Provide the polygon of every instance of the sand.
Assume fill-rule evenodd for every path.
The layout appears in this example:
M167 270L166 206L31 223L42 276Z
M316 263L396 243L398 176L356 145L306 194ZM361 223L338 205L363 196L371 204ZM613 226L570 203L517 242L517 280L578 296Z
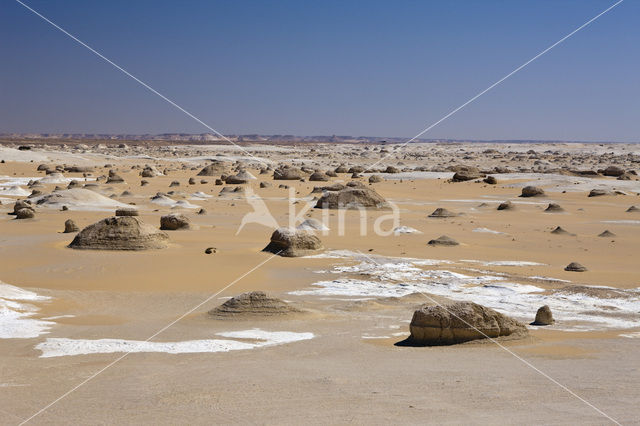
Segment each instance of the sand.
M337 211L308 210L294 226L312 217L325 224L317 233L325 248L319 255L284 259L262 252L274 228L247 221L238 233L243 216L256 208L241 195L221 198L213 176L196 177L194 186L187 184L213 157L232 161L248 157L235 148L215 145L159 147L131 144L129 149L95 148L79 156L52 144L29 151L0 147L0 195L0 280L29 294L28 311L13 305L10 316L28 313L24 334L0 339L2 413L7 423L18 423L120 356L123 346L136 351L39 416L33 423L265 423L360 423L527 423L534 422L603 424L607 419L491 342L432 348L394 346L408 336L412 311L430 299L474 301L530 323L540 305L549 304L557 323L547 327L530 327L529 339L505 342L508 348L622 423L637 423L639 338L629 337L640 331L638 302L640 223L626 208L639 203L640 182L539 173L529 159L506 161L513 170L526 166L527 172L497 175L498 185L447 181L452 171L405 171L382 175L385 180L371 187L399 210L400 222L382 221L383 235L372 233L375 221L391 211L348 211L341 227ZM159 227L162 214L183 213L197 229L170 233L169 247L162 250L134 252L73 250L66 247L76 234L62 234L65 220L71 219L81 228L113 215L116 206L134 204L144 222ZM17 221L5 213L11 211L16 186L30 192L27 182L46 176L35 167L46 162L96 166L91 179L108 174L107 162L126 180L124 184L97 182L100 205L78 202L63 212L60 205L36 208L36 218ZM247 321L214 321L205 313L232 296L256 289L293 303L309 313L289 318L258 318ZM317 156L309 156L309 146L247 147L270 163L303 161L324 171L343 163L369 165L381 158L374 145L361 158L362 147L315 145ZM598 168L598 157L614 151L622 158L640 150L632 145L455 145L476 157L468 163L488 168L503 164L482 152L490 148L500 152L561 151L581 163L573 168ZM281 182L293 188L296 213L313 200L314 182L272 181L272 174L260 174L259 165L246 162L242 167L258 178L245 185L261 198L279 226L289 226L289 190L277 187ZM378 166L412 167L445 163L451 147L437 145L408 148L430 154L415 160L391 157ZM558 292L568 285L605 286L622 290L624 297L605 299ZM259 264L263 265L147 343L146 339ZM139 174L146 163L169 174L145 179L150 183L141 187ZM546 196L520 199L521 187L533 184L544 188ZM619 188L628 195L586 197L591 188ZM460 242L459 246L431 247L426 242L445 234ZM270 336L302 336L306 339L258 339L246 331L258 329ZM461 214L450 218L427 218L438 206ZM583 274L563 271L574 260L588 268ZM543 213L550 202L561 204L564 213ZM497 212L498 204L510 199L517 209ZM150 201L160 191L173 201L159 204ZM341 174L328 183L348 183L351 175ZM216 351L222 340L239 351ZM576 236L550 234L557 225ZM64 173L65 179L84 179L82 173ZM45 183L42 192L49 193L60 183ZM611 238L597 237L606 228L617 235ZM198 215L194 205L206 209L207 215ZM263 180L274 184L269 188L258 188ZM217 247L214 254L204 254L206 247ZM368 218L361 236L362 217ZM359 180L367 185L369 173Z

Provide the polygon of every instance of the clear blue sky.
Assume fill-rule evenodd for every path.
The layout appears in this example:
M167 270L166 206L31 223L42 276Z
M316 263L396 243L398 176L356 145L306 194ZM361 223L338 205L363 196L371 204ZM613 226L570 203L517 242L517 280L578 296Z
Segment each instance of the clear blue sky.
M362 135L411 137L613 3L613 0L395 1L128 1L24 0L28 4L224 134ZM427 134L425 138L597 140L640 141L640 0L628 0ZM0 132L204 133L208 130L157 97L12 0L0 0Z

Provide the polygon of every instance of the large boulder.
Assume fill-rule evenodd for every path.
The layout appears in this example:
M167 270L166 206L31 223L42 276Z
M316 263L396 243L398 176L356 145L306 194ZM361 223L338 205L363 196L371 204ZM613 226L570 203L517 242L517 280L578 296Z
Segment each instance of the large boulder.
M107 218L88 226L78 233L68 247L76 249L109 250L135 250L158 249L167 247L168 235L152 226L144 223L140 218L129 216L121 216Z
M364 188L348 188L338 191L325 192L317 202L314 208L331 209L381 209L389 207L386 200L374 190L366 187Z
M424 306L414 312L410 325L410 340L413 344L430 346L435 345L450 345L483 338L495 338L504 336L523 337L529 334L524 324L491 309L471 302L456 302L450 305Z
M234 297L226 301L221 305L209 311L209 315L219 318L234 318L248 316L277 316L300 312L302 311L277 298L272 297L261 291L255 291L244 293Z
M271 236L270 243L262 250L285 257L294 257L305 256L323 248L322 244L319 238L306 230L300 230L283 227L275 230Z

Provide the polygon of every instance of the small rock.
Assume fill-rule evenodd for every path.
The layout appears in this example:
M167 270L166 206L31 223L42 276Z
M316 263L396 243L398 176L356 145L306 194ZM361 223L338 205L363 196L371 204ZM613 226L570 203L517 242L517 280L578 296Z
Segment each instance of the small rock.
M576 262L572 262L564 268L565 271L578 272L583 272L587 271L587 268L580 264Z
M551 310L548 305L544 305L538 309L534 321L531 325L535 325L542 326L554 324L555 320L553 318Z

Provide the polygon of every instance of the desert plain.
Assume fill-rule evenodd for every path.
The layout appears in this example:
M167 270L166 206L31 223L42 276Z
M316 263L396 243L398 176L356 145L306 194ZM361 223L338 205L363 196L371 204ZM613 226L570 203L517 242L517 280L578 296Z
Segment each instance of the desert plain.
M280 143L197 144L144 141L5 141L0 146L0 410L3 424L135 424L257 423L262 424L407 424L640 423L640 389L640 145L634 144L560 143ZM415 310L471 301L518 322L522 334L446 344L413 340L411 326ZM136 250L72 246L76 238L97 241L85 228L114 216L145 227L161 247ZM320 241L283 257L284 251L264 251L275 229L282 227ZM351 189L377 194L385 204L331 206L330 194ZM268 299L258 308L250 303L220 309L220 305L248 292L263 292ZM532 325L538 309L547 305L555 320L547 325ZM428 243L444 235L456 245ZM31 212L15 216L17 202ZM586 270L565 270L574 261ZM542 190L523 197L524 187ZM160 226L172 215L175 226ZM78 228L64 230L68 219Z

